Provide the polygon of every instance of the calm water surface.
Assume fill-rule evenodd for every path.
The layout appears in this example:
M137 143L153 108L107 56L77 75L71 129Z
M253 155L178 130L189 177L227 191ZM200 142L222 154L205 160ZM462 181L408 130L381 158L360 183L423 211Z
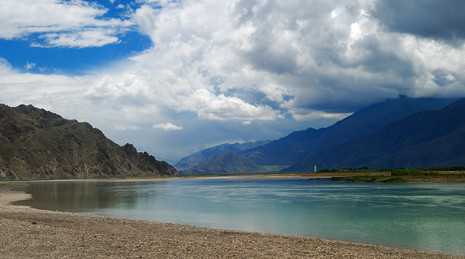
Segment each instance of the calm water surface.
M33 200L22 202L35 208L75 212L88 212L119 217L154 220L164 222L182 223L201 226L294 235L309 235L332 239L359 241L401 247L416 248L424 250L438 250L455 254L465 254L465 185L443 184L414 184L390 185L339 183L322 181L270 179L265 180L237 179L191 179L160 182L52 182L31 184L27 191L32 194Z

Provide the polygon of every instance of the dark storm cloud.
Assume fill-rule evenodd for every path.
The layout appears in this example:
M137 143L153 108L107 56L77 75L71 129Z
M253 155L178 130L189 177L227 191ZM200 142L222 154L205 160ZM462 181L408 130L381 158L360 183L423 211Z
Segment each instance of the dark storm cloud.
M375 10L375 16L391 31L410 34L433 39L446 41L455 44L461 42L465 39L465 1L461 0L421 0L417 1L403 0L381 0L377 2Z

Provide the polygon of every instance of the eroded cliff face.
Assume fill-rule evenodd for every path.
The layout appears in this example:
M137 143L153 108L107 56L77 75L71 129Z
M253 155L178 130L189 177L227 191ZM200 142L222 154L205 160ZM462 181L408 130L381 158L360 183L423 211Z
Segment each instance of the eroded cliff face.
M177 174L176 169L167 163L156 159L147 153L140 153L130 143L122 147L111 141L99 130L86 123L81 123L74 120L67 120L56 114L31 106L21 105L17 107L10 107L0 104L0 179L46 179L79 178L137 177L158 176L172 176Z

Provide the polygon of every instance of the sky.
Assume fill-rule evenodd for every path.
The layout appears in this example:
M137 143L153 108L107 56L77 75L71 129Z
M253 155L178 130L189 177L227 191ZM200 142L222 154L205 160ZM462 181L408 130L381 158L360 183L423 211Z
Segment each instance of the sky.
M325 127L347 116L364 106L400 95L415 97L465 97L465 0L351 0L224 0L1 0L0 5L0 102L8 105L31 104L58 113L66 118L89 122L119 144L129 142L161 159L173 162L195 151L218 144L279 138L295 130Z

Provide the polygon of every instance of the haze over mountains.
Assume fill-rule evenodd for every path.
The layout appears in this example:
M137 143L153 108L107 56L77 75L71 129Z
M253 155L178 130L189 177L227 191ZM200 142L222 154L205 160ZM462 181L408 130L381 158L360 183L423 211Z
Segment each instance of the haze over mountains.
M396 99L392 99L369 106L359 111L327 128L317 129L310 128L302 131L296 131L285 137L250 149L224 152L220 149L212 148L218 152L204 160L199 160L188 167L182 167L183 172L190 173L226 173L249 172L285 171L290 172L312 170L315 163L321 168L333 169L338 168L352 168L367 167L371 168L416 167L455 166L465 164L465 137L463 133L465 124L465 101L457 101L450 99L422 98L410 98L402 96ZM205 166L214 164L214 167Z
M147 153L139 153L133 145L127 144L121 147L104 136L102 132L87 123L81 123L74 120L67 120L56 114L31 106L21 105L14 108L4 105L0 105L0 179L51 179L74 178L91 178L143 176L172 176L177 174L176 169L165 162L159 161Z
M248 171L252 169L250 166L251 164L246 162L242 159L234 162L237 153L255 148L269 143L271 141L258 141L256 142L239 143L229 144L224 144L215 146L198 152L184 158L176 164L176 168L180 170L185 170L190 173L197 174L222 171L240 172L244 170ZM257 170L259 168L253 168Z

